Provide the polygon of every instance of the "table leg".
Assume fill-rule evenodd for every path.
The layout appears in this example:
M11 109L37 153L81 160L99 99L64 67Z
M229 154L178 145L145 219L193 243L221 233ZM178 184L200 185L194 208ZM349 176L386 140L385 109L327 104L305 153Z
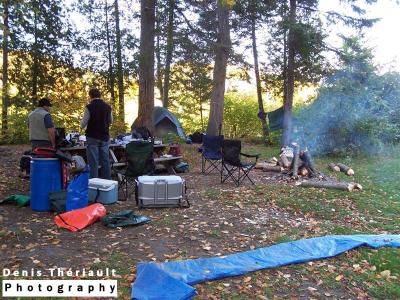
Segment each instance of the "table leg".
M111 148L109 148L109 152L113 163L118 163L118 160L114 152ZM122 178L123 179L121 174L116 175L118 176L118 180L121 182L122 182Z
M168 162L167 167L168 174L175 175L176 175L175 169L174 168L174 164L173 166L170 162L169 164Z

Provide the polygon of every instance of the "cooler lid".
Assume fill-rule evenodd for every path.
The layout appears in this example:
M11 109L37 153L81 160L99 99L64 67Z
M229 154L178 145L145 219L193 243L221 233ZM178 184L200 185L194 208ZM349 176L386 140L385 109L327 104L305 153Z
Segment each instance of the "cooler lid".
M113 189L114 187L118 185L118 182L116 181L103 179L101 178L93 178L89 179L89 188L94 189L98 189L102 191L109 191Z
M173 183L182 183L183 181L181 177L179 176L173 175L167 176L169 175L165 175L163 176L139 176L138 178L138 182L141 183L153 183L159 180L165 181L172 184Z

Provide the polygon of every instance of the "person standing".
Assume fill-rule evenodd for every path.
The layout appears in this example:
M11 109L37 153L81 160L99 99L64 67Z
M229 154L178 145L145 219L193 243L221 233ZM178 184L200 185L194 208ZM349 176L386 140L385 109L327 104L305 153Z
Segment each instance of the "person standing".
M101 94L99 90L93 87L89 92L90 102L85 109L83 118L81 121L80 126L82 129L86 128L86 141L87 145L86 152L88 162L90 169L90 178L98 178L99 174L98 170L101 166L101 178L107 179L111 179L111 169L109 157L109 146L110 140L109 131L109 127L113 120L111 107L101 99Z
M38 107L28 115L29 137L30 143L31 141L32 150L39 147L50 147L55 148L55 130L53 122L50 113L51 101L47 98L43 98L39 100Z

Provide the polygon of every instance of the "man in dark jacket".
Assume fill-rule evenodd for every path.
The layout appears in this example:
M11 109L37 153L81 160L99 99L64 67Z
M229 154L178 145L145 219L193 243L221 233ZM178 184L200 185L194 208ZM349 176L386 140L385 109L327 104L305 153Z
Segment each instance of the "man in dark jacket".
M29 139L31 143L33 149L40 147L51 147L55 148L55 130L54 126L49 110L52 105L49 99L45 98L39 99L38 107L28 115L29 131Z
M89 95L91 102L86 106L83 118L80 125L82 129L86 127L86 137L87 147L86 152L88 163L90 167L90 178L99 178L98 169L101 165L101 178L107 179L111 179L111 169L109 157L109 146L110 140L109 131L109 127L113 120L112 115L111 107L101 99L101 92L97 89L94 88L89 91Z

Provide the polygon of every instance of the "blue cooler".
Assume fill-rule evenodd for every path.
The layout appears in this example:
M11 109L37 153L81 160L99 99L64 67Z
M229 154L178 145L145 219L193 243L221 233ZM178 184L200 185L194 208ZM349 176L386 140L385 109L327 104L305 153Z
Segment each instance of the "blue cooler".
M50 211L50 201L48 196L49 192L58 192L62 190L62 181L61 164L58 158L31 158L30 177L30 187L31 195L30 206L32 210L37 211Z
M88 195L90 203L95 201L104 204L112 204L118 201L118 181L109 180L98 178L90 178L89 181L89 191Z

